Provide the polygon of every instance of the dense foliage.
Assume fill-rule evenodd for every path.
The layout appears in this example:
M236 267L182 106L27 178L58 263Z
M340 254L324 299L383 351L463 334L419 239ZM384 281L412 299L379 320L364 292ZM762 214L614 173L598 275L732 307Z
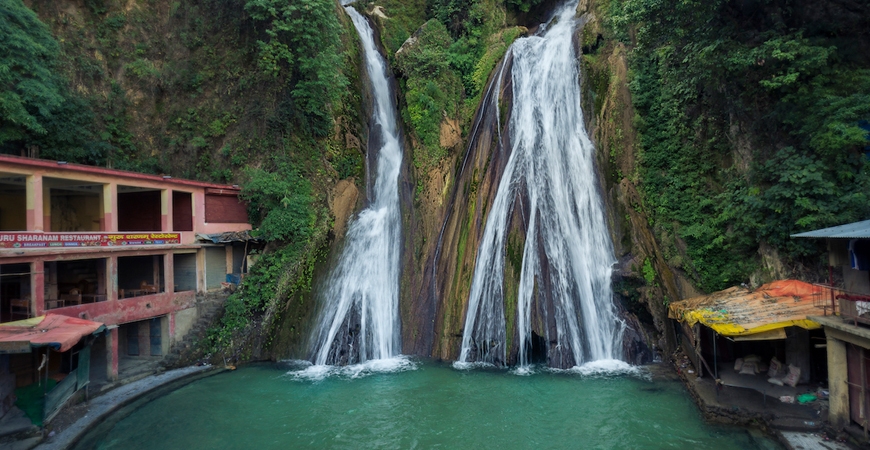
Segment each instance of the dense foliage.
M404 119L414 130L420 141L422 148L415 151L415 163L420 167L426 167L438 161L445 154L440 144L440 124L445 117L456 117L463 92L458 78L447 62L447 51L452 41L443 24L433 19L425 23L415 35L417 41L413 46L397 53L396 57L397 67L404 75L407 107L403 111Z
M249 216L253 222L258 224L259 235L269 241L306 242L315 228L316 216L312 208L313 199L310 182L300 176L291 161L279 159L269 171L262 168L247 168L246 173L248 180L243 186L241 198L251 206Z
M5 50L0 56L0 83L4 88L0 93L0 143L23 138L27 134L45 135L47 131L44 123L63 102L62 83L53 72L58 49L58 45L45 25L39 21L35 14L24 6L20 1L4 2L0 8L0 44Z
M870 56L860 42L866 38L867 15L815 14L817 5L795 0L733 0L662 2L655 0L611 0L608 21L616 37L635 47L631 53L631 86L641 144L638 172L633 175L643 190L646 208L660 234L679 237L686 245L684 267L706 291L720 289L746 280L756 267L758 245L768 244L793 262L818 253L818 242L790 239L789 234L870 218L870 171L863 149L868 143L867 131L859 126L870 117ZM679 261L680 249L669 248L672 261Z
M0 54L0 119L0 152L35 155L41 154L46 157L96 163L103 161L105 147L91 139L92 133L91 126L93 118L82 100L69 92L66 81L58 72L60 47L48 28L38 17L19 0L9 0L0 4L0 48L4 49Z
M399 19L385 19L383 40L389 53L395 50L395 64L402 77L406 103L402 116L420 143L414 154L415 165L422 170L428 169L447 154L440 141L440 131L443 120L455 120L458 125L465 126L470 122L488 78L513 41L523 33L522 27L508 27L506 9L527 9L537 4L536 1L505 4L494 0L429 0L423 9L415 10L417 17L398 14ZM402 22L408 23L415 20L425 20L404 47L390 48L412 36L402 33L409 27L395 25ZM400 6L393 0L383 1L388 11L406 12L409 8Z
M339 24L335 3L331 0L247 0L245 10L255 19L266 23L267 39L258 41L260 68L276 77L283 73L291 87L291 98L294 111L299 111L291 118L303 122L310 132L318 136L325 136L331 131L333 107L341 98L342 90L348 85L340 66L342 61L339 52L340 34L342 30Z

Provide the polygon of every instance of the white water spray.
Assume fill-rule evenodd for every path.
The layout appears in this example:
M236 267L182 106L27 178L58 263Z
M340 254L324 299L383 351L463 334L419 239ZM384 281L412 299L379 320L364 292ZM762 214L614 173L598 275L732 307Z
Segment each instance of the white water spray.
M562 8L543 35L518 39L511 47L512 57L513 105L509 125L511 153L486 222L475 265L459 361L506 364L508 358L504 306L504 273L506 241L510 219L521 197L528 215L523 218L526 228L517 305L518 364L522 367L530 364L535 339L546 347L546 356L550 365L566 367L591 361L620 358L624 325L617 316L612 298L611 269L614 259L601 200L597 189L593 145L586 134L581 107L578 65L572 41L577 3L573 2ZM532 338L533 307L544 323L543 332L547 335Z
M402 158L402 152L397 129L396 112L387 75L387 66L373 39L373 33L367 20L351 7L345 7L361 39L374 102L370 133L376 139L370 139L369 155L376 155L377 171L370 192L370 203L349 226L345 246L337 265L329 277L324 295L325 306L315 332L312 359L316 365L335 364L354 364L376 359L386 359L398 355L400 348L400 327L398 302L401 225L399 209L398 179Z

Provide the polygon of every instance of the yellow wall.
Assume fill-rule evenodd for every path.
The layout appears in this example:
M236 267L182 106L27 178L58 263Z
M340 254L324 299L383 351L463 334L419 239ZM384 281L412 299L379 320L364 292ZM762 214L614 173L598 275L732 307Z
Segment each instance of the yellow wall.
M101 208L99 196L77 196L53 195L51 198L51 232L100 231L100 218Z
M0 195L0 230L7 231L22 231L26 230L26 196L23 192L20 194L6 194Z

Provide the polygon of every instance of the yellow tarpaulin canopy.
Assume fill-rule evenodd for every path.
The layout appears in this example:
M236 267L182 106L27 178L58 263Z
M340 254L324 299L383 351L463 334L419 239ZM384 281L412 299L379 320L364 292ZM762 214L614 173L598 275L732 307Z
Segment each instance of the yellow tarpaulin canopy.
M691 326L697 323L707 326L724 336L743 337L765 333L769 334L755 336L762 339L775 339L782 335L773 331L795 325L807 329L821 328L819 324L806 318L810 315L818 314L819 310L814 307L814 299L823 295L823 288L795 280L782 280L766 284L753 291L742 287L734 287L708 295L683 300L669 304L669 317L685 322Z
M752 341L775 340L779 340L786 339L786 334L784 328L780 328L772 330L752 334L729 337L732 339L739 342L744 341Z

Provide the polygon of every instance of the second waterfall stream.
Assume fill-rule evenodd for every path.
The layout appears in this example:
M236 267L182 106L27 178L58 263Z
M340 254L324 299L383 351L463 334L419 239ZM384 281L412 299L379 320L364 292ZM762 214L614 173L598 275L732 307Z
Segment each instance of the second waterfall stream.
M376 171L368 177L368 205L350 224L342 253L322 292L324 304L314 336L311 359L316 366L357 364L372 360L384 360L398 356L401 349L398 297L399 288L401 231L398 188L398 180L403 154L398 132L396 109L392 96L387 66L374 41L372 29L366 19L351 7L345 7L362 41L366 69L370 81L373 100L367 167L376 167Z
M572 40L576 24L576 2L571 2L557 11L554 19L535 36L518 39L509 50L511 59L512 105L508 127L510 154L486 221L476 260L462 340L459 365L472 362L505 365L511 362L523 369L537 362L560 368L579 366L587 362L620 359L623 326L612 300L611 274L614 258L595 170L595 149L585 130L581 102L578 61ZM505 308L505 252L510 223L516 208L520 208L525 235L516 307L516 323L511 336L507 336Z

